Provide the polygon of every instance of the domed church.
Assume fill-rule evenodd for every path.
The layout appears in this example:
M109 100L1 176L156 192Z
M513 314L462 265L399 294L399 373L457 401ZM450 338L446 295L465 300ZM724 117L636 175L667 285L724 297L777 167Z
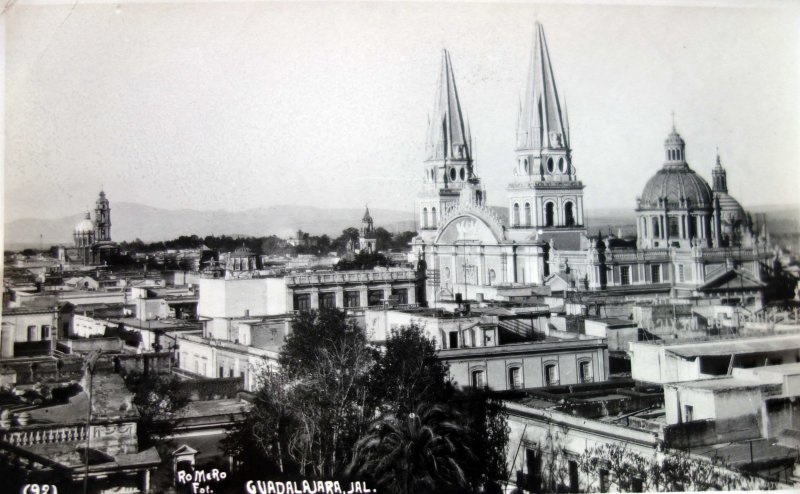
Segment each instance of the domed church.
M106 264L114 254L118 253L119 249L117 244L111 240L111 211L109 203L104 191L101 190L96 202L94 222L92 221L90 213L86 213L85 218L74 227L73 233L74 247L67 250L67 255L70 261L85 265Z
M727 178L718 154L712 173L712 187L687 164L685 141L673 127L665 142L665 162L645 184L636 204L637 237L636 241L614 237L588 238L584 221L583 188L573 161L566 102L560 100L542 24L536 23L524 97L518 114L516 156L507 190L508 216L502 219L487 203L473 155L469 124L464 121L449 52L444 51L437 90L429 122L422 190L415 203L419 232L411 244L426 272L426 301L465 299L507 299L564 290L697 298L712 297L737 303L759 304L763 299L765 271L772 253L763 225L761 232L738 202L728 194Z

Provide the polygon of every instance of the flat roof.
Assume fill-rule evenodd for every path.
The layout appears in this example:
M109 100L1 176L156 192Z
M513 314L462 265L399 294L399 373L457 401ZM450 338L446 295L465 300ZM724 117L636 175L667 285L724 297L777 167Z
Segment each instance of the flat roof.
M759 388L765 384L757 382L731 377L720 378L706 379L673 384L674 386L683 388L712 390L729 390L736 389Z
M764 336L752 338L743 338L723 340L699 341L681 341L673 343L669 342L661 343L667 352L686 358L692 358L702 356L720 356L736 354L743 354L778 351L796 349L800 349L800 335L780 335L778 336Z

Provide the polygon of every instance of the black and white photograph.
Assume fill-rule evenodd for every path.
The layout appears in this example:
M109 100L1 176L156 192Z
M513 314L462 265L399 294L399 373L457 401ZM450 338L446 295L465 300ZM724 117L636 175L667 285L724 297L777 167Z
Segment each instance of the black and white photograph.
M511 494L800 490L800 2L793 0L423 1L3 0L0 21L4 247L0 359L0 492L23 494Z

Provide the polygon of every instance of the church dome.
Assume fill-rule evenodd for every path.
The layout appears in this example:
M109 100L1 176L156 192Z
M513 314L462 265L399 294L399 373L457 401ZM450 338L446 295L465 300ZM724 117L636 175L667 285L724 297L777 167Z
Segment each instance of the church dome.
M702 207L712 207L712 193L711 189L705 180L694 172L689 166L684 164L683 166L666 165L660 170L647 182L641 196L640 209L663 209L664 205L659 200L666 198L668 208Z
M81 235L95 232L94 231L94 226L90 218L89 213L87 213L84 219L77 223L74 229L74 234Z

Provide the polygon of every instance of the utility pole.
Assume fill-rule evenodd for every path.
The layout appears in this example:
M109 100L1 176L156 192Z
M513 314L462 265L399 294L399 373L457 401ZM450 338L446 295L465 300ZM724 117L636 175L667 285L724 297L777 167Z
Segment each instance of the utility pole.
M99 350L92 350L85 358L85 368L88 375L88 407L86 429L86 440L84 460L85 462L85 467L83 483L83 494L87 494L89 470L89 457L88 459L91 435L90 430L92 407L92 392L93 376L98 358L100 357L101 351Z

